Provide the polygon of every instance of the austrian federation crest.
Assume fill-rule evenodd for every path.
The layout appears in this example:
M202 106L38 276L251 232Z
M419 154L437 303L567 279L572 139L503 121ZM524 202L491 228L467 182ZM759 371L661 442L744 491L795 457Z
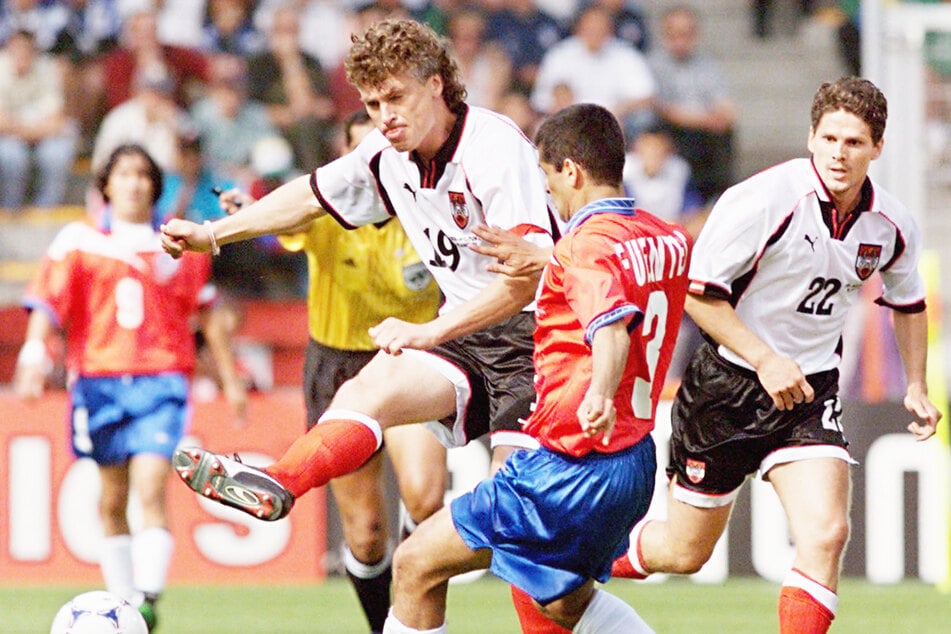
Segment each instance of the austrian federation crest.
M463 229L469 224L469 212L464 194L460 192L454 192L450 191L449 194L452 218L459 229Z
M687 459L686 464L686 474L691 483L697 484L705 478L705 463L701 461L693 459Z
M880 260L882 249L883 246L863 243L859 245L855 265L855 269L857 274L861 280L867 280L877 268Z

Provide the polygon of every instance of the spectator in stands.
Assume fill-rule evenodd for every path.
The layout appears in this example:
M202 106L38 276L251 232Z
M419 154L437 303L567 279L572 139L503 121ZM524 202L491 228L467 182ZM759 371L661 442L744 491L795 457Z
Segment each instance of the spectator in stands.
M205 160L209 169L223 177L228 178L245 186L256 177L250 165L252 148L259 139L280 134L278 130L272 123L264 103L249 98L246 71L239 66L226 73L222 73L209 85L208 94L193 105L190 112L201 138Z
M696 13L688 7L681 5L668 10L662 16L661 47L652 52L649 61L657 81L656 112L670 128L677 152L687 159L693 172L694 182L706 201L710 201L733 183L733 143L736 108L725 76L718 62L699 50L699 22Z
M312 169L332 158L333 137L336 131L334 104L330 98L329 81L320 62L301 49L296 9L287 5L277 8L272 14L267 38L268 50L250 58L248 62L249 97L264 104L271 121L291 144L294 154L294 165L298 170Z
M107 108L111 109L130 98L134 92L136 77L144 72L150 75L166 74L171 80L174 87L173 93L176 103L186 108L210 80L212 73L212 64L199 50L183 47L164 45L158 41L156 15L153 11L138 11L126 17L119 46L107 54L103 59L104 87Z
M68 21L53 51L65 67L64 80L67 113L78 123L80 135L77 152L86 156L91 150L93 140L106 110L104 99L104 81L101 62L102 56L118 45L122 27L122 19L118 0L64 0L69 8Z
M487 39L500 45L507 54L513 65L513 80L517 88L529 94L535 83L543 55L565 36L565 32L554 18L539 9L534 0L508 0L504 3L493 0L480 0L481 6L489 13Z
M588 102L600 105L612 111L622 123L628 138L633 138L639 130L653 123L652 99L655 91L655 82L645 57L632 46L614 37L610 13L600 7L591 5L580 13L572 36L553 46L544 55L532 95L532 104L540 113L551 114L568 103Z
M201 140L195 130L185 130L178 136L178 157L174 171L165 171L162 196L157 203L157 211L163 219L175 217L187 219L198 223L223 217L225 213L220 206L217 191L226 191L236 187L234 182L215 173L209 169L203 156ZM212 278L226 297L260 297L266 295L264 276L267 266L257 241L247 241L222 246L220 254L212 260Z
M103 119L93 145L92 166L94 171L101 169L114 149L124 144L135 143L142 145L165 172L175 169L178 153L178 138L181 131L189 126L188 113L176 104L173 97L174 86L170 78L162 74L154 75L147 73L138 76L135 81L135 92L132 97L109 111Z
M481 12L471 9L465 9L451 15L447 27L453 55L459 67L460 75L464 82L467 90L467 103L496 110L500 107L502 98L511 86L512 64L504 50L494 42L486 42L484 38L487 25L485 17Z
M628 194L636 200L638 206L665 220L682 224L696 238L699 227L692 229L690 219L702 213L704 202L692 181L691 168L685 159L676 153L670 133L662 125L656 125L642 131L630 144L626 157L623 175L624 186Z
M651 42L648 21L640 2L629 0L585 0L585 6L599 6L609 12L614 28L614 36L630 44L643 53L647 53L650 48Z
M754 35L762 39L770 37L773 31L772 24L776 6L775 0L751 0L751 12L753 31ZM815 8L816 3L815 0L796 0L797 21L801 18L810 15ZM790 25L790 31L794 30L796 24Z
M16 31L27 31L33 35L36 49L45 53L53 53L69 20L69 12L66 6L60 2L51 2L43 0L4 0L0 5L0 44L5 43Z
M510 89L501 99L499 103L498 112L507 116L513 120L525 134L529 138L534 138L534 134L540 122L541 118L538 112L534 110L528 97L523 93L514 89Z
M75 156L76 124L67 117L60 69L52 58L38 51L34 35L27 30L15 31L7 40L0 54L0 207L17 210L24 204L32 174L32 163L36 163L37 169L34 204L40 207L52 207L63 203L70 170Z
M204 26L207 0L162 0L153 4L156 10L157 32L159 41L167 45L187 48L200 49L202 44L202 30Z
M325 0L259 0L254 16L255 23L260 31L265 33L269 32L273 13L279 8L291 8L296 14L301 36L299 39L302 50L311 57L318 59L324 69L332 69L342 62L350 43L349 35L353 18L352 11L341 2L329 2Z
M202 32L202 50L212 53L247 57L264 51L266 47L265 37L256 27L253 21L254 0L207 0L205 20Z

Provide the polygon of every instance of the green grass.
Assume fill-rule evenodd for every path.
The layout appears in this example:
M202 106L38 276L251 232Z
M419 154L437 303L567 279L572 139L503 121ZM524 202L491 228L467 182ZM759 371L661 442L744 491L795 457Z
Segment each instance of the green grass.
M333 577L325 583L302 586L208 587L170 586L159 605L161 622L157 634L367 634L354 596L347 580ZM658 585L615 580L605 587L632 604L659 633L748 634L768 634L777 631L775 605L778 587L762 580L734 579L723 585L698 585L682 579L673 579ZM937 592L932 586L911 582L890 586L875 586L855 579L842 583L839 615L830 634L935 634L951 632L951 596ZM508 587L498 580L486 578L471 584L454 586L450 589L448 622L451 634L489 634L519 632L509 600ZM4 634L45 634L56 610L72 595L93 588L61 587L0 588L0 631Z

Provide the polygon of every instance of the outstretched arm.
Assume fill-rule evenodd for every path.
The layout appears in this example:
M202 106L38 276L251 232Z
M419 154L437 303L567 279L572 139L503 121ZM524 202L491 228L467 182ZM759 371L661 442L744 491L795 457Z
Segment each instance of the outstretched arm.
M915 435L918 440L924 440L934 435L941 414L928 398L926 376L927 354L927 313L923 311L916 313L903 313L895 311L894 316L894 327L897 343L907 378L907 387L904 402L905 408L923 422L913 421L907 426L908 431Z
M627 360L630 343L630 336L624 321L617 321L597 329L592 340L592 377L591 382L577 413L580 424L586 437L592 437L603 432L602 443L608 446L616 420L616 409L614 403L614 397L621 380Z
M310 187L310 175L302 175L283 185L258 201L214 222L203 225L180 219L170 219L162 228L162 246L170 254L177 258L186 250L208 252L223 244L249 239L263 235L286 232L306 224L324 213Z

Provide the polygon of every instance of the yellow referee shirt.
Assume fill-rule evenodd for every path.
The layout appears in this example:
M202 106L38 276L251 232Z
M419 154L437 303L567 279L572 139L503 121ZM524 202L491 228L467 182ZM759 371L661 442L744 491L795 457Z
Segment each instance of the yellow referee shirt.
M367 331L387 317L396 317L406 321L422 323L435 317L441 299L437 285L411 245L398 221L394 218L381 226L367 225L354 230L346 230L330 217L321 217L314 221L308 231L279 237L281 244L290 251L302 251L307 255L309 277L308 294L309 335L320 344L343 350L375 350Z

